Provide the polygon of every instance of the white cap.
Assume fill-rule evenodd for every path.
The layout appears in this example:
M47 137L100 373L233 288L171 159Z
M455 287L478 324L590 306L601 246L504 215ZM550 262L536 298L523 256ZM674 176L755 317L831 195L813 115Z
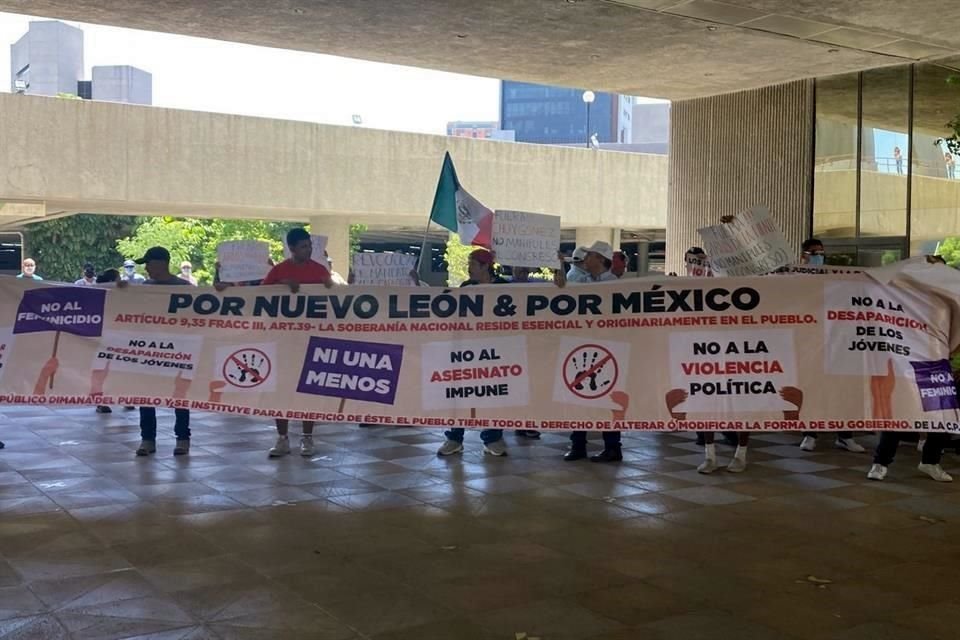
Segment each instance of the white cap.
M612 261L614 253L611 244L601 241L597 241L585 249L587 253L596 253L607 259Z
M587 252L587 248L583 246L578 246L574 251L571 258L571 262L582 262L585 257Z

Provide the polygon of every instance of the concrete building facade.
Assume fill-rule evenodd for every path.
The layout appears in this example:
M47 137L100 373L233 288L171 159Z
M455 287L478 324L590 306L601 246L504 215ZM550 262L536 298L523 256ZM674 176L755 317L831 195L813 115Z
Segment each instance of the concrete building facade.
M33 95L55 96L60 93L76 94L78 89L77 83L84 77L84 35L82 30L59 21L45 21L31 21L27 33L10 46L10 63L11 91Z
M92 67L91 97L95 100L145 105L152 105L152 74L139 68L127 65L113 65L109 66L96 66Z

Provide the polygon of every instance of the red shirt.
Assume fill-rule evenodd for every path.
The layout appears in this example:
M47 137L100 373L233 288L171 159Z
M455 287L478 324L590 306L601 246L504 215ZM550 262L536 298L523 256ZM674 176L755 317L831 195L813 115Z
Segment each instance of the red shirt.
M324 284L331 278L328 270L318 262L311 260L299 264L291 259L287 259L273 267L261 283L263 285L277 284L287 280L293 281L299 284Z

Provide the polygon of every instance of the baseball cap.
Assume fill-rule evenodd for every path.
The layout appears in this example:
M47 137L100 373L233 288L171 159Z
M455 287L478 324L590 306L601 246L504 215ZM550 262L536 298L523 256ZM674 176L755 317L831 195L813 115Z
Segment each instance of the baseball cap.
M474 260L480 264L486 266L494 263L494 257L492 253L486 249L480 248L471 252L469 259Z
M128 259L124 261L123 266L126 267L135 267L136 264L134 260L130 259Z
M565 262L574 263L574 264L582 262L586 255L587 251L586 247L582 246L578 246L573 252L572 256L564 259Z
M609 243L601 241L597 241L585 249L586 253L596 253L608 260L613 260L613 249Z
M145 253L143 257L134 261L137 264L144 264L151 261L155 261L170 262L170 252L165 248L157 246L148 249Z

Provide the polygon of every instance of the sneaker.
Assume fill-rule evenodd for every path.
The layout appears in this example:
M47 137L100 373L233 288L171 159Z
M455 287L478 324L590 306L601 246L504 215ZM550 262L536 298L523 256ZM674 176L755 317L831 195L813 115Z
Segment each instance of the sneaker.
M815 450L817 441L815 437L809 436L804 436L801 442L800 446L801 450L811 452Z
M940 482L952 482L953 478L946 472L942 468L939 464L928 464L920 463L918 466L918 470L932 478L934 480Z
M136 451L136 456L146 456L152 454L156 452L156 442L149 440L142 440L139 447Z
M464 448L462 443L454 440L447 439L437 451L437 455L442 456L448 456L463 452Z
M101 414L107 414L112 413L112 411L111 407L107 406L97 406L96 409L96 413Z
M712 473L718 469L718 464L716 458L706 458L697 468L698 473L704 474L708 474Z
M533 439L540 439L541 435L540 431L534 430L517 430L516 433L517 437Z
M269 451L269 457L273 458L276 457L281 457L289 454L290 450L289 439L287 435L278 436L276 443Z
M871 467L866 477L871 480L882 481L886 476L888 470L886 466L874 463Z
M747 466L747 462L745 458L741 458L734 456L730 462L727 467L727 471L733 473L740 473L745 471Z
M313 456L314 452L314 443L312 435L303 435L300 440L300 455L306 457Z
M505 442L502 438L498 440L484 444L483 450L485 454L487 454L498 457L507 456L507 447Z
M190 439L177 439L175 449L174 447L173 454L176 456L180 456L189 454L190 446Z
M855 453L863 453L866 449L852 438L837 438L836 443L836 447Z

